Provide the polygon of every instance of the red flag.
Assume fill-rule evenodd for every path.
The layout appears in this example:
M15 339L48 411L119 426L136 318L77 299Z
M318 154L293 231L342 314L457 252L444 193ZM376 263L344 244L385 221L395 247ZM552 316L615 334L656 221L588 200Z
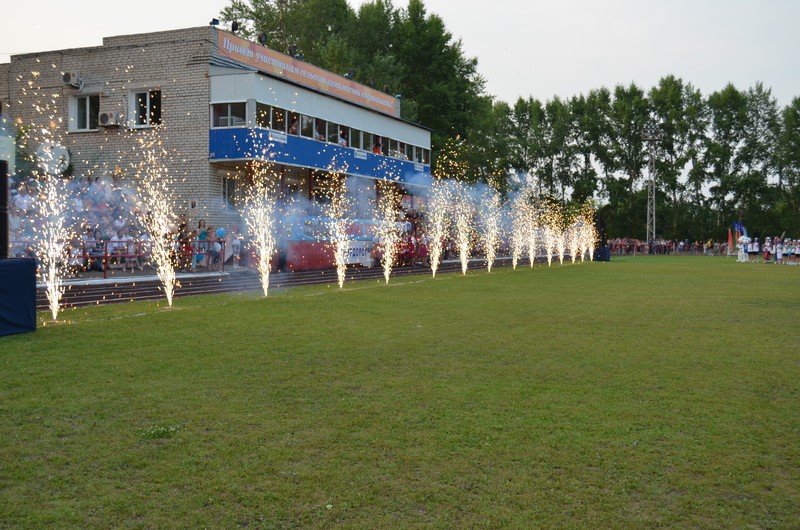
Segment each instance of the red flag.
M731 230L729 227L728 232L728 254L730 255L734 249L734 245L733 238Z

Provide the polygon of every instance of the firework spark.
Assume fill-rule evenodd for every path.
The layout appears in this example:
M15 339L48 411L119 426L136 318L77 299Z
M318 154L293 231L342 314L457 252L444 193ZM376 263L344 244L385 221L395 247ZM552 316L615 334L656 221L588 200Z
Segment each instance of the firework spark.
M582 262L588 251L590 262L593 258L594 248L598 237L595 227L595 211L594 206L591 201L586 201L580 208L577 218L577 222L579 226L579 245Z
M430 260L432 273L432 277L435 277L440 261L442 255L443 245L449 226L449 217L448 213L450 202L450 191L445 181L437 180L433 182L429 204L429 212L427 218L426 232L430 240Z
M525 232L529 259L531 269L534 266L536 259L538 239L540 229L538 217L538 210L534 202L527 207L527 224Z
M454 209L453 219L454 223L456 242L459 252L462 269L462 274L466 274L468 264L472 231L473 216L474 210L466 185L457 181L453 185Z
M388 284L393 265L397 256L398 247L402 234L402 224L397 222L396 218L399 207L399 198L392 184L388 182L378 181L378 199L377 207L379 220L376 228L382 255L385 281Z
M46 293L53 321L56 321L60 308L60 301L64 291L63 280L68 270L68 263L66 246L70 237L70 232L66 226L66 206L68 202L64 198L66 194L64 181L52 175L45 175L43 179L43 188L34 201L34 208L41 224L36 231L34 237L34 248L39 261L39 275L46 288Z
M347 192L346 175L342 172L334 172L332 178L331 186L329 190L330 200L323 208L326 219L325 224L327 228L328 236L333 250L339 287L342 288L346 277L346 268L351 242L348 232L348 228L351 222L349 216L352 202Z
M140 195L142 203L139 209L142 224L149 235L151 246L151 256L156 265L156 270L169 306L171 308L176 281L175 265L173 258L175 233L177 229L173 209L175 201L173 194L168 167L161 164L160 159L167 155L161 141L154 137L142 138L139 143L139 149L144 158L137 166L137 175L140 180Z
M277 204L274 189L274 179L269 178L270 164L259 162L253 164L254 172L254 181L247 193L245 221L251 238L255 246L258 257L258 267L263 295L268 297L269 281L269 276L271 268L271 258L276 248L276 214Z
M528 219L528 205L524 194L519 194L514 199L511 206L511 223L510 246L512 261L512 268L516 269L517 265L522 254L526 239L525 237Z
M22 88L23 94L33 99L34 122L29 127L22 130L21 144L31 146L38 143L35 160L42 173L36 176L40 188L33 199L32 208L34 218L25 220L33 237L33 246L38 262L38 274L45 287L53 322L57 319L64 290L63 281L69 269L67 246L72 233L67 224L67 211L69 203L65 181L58 177L68 168L68 153L61 145L61 139L58 133L62 120L62 113L59 106L60 94L48 92L48 88L40 86L42 72L34 71Z
M482 236L484 249L487 262L487 269L490 273L494 262L501 237L501 228L503 213L500 195L496 190L490 188L484 195L482 203Z

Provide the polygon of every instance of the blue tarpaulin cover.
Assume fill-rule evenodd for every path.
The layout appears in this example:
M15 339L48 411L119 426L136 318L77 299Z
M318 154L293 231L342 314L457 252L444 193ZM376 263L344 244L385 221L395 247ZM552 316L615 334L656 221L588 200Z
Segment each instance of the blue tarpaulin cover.
M0 261L0 336L36 330L36 262L32 259L5 259Z

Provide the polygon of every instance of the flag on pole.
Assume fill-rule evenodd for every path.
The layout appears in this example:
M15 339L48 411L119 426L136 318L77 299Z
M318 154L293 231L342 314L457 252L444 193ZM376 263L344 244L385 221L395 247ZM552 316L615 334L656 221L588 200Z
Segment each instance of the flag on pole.
M734 246L734 242L732 232L730 227L728 230L728 246L727 255L731 255L732 251L735 247Z
M748 237L746 228L744 226L740 221L737 221L733 223L733 227L736 232L737 237L737 241L740 236Z

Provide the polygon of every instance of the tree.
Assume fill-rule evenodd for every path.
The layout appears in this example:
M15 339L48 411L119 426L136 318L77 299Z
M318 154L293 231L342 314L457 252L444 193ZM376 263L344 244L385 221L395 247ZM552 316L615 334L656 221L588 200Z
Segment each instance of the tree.
M637 207L637 184L642 180L643 169L647 162L643 141L642 134L649 117L649 105L644 93L638 86L632 84L626 87L619 84L615 89L613 99L609 110L608 129L608 148L607 153L609 165L613 172L606 181L609 198L609 225L612 226L611 215L619 217L622 234L644 234L644 224L638 221L644 218L644 210Z
M800 186L800 97L795 97L788 106L784 108L781 117L781 124L779 141L778 162L779 171L778 187L785 186L790 191Z
M718 212L717 228L727 226L729 220L734 220L735 212L736 193L741 176L741 158L738 154L744 138L747 115L747 106L746 95L735 88L731 83L723 89L708 96L708 105L710 113L710 125L705 144L705 164L708 171L712 204Z
M395 34L395 22L397 15L390 1L376 0L361 5L356 15L356 22L346 30L346 38L353 52L353 62L352 66L357 80L374 88L381 89L386 85L390 87L399 87L406 68L400 63L394 49Z
M602 119L601 109L595 106L597 100L591 96L585 98L582 94L571 99L569 103L573 122L573 131L571 137L575 159L575 173L573 181L572 201L577 204L582 204L593 198L598 189L598 181L595 161L600 135Z
M660 80L658 85L650 90L649 97L653 120L658 125L661 138L659 145L659 156L656 163L656 174L660 185L667 191L671 208L670 232L677 233L678 213L683 197L683 193L686 188L682 178L689 162L696 159L706 124L705 107L702 96L691 84L686 84L680 79L670 75ZM695 192L695 198L699 194L703 181L690 180ZM696 172L693 177L699 177Z
M479 105L485 82L477 73L477 59L464 57L460 41L452 42L452 36L445 28L444 23L438 15L428 15L421 0L410 0L407 10L401 13L396 23L395 48L400 63L407 67L398 91L406 99L413 99L418 105L418 122L433 129L432 141L441 146L445 138L466 134L473 118L475 106Z
M586 98L587 104L587 112L592 118L581 121L586 129L585 133L591 142L593 154L603 173L598 192L602 196L608 196L608 182L614 170L614 162L612 154L612 137L614 136L610 121L611 105L611 92L605 87L599 89L591 90Z
M775 210L771 207L777 199L772 192L778 188L768 186L770 178L774 176L777 163L777 146L779 134L779 116L777 103L770 90L764 88L760 82L746 92L746 111L741 148L737 154L737 161L742 171L735 188L739 218L759 219L778 228L777 221L774 217ZM765 216L773 218L768 222Z
M545 115L544 108L540 102L532 98L525 99L519 98L511 111L509 131L510 159L511 166L517 173L533 176L538 175L545 161Z
M545 104L545 156L546 162L540 173L541 181L548 194L555 196L557 191L561 200L565 201L566 188L572 185L573 157L573 145L570 141L573 129L571 110L568 104L555 96Z
M779 202L775 205L782 227L791 234L800 233L800 97L795 97L788 106L783 109L780 118L780 131L776 156L777 186L781 195Z
M481 98L482 105L476 108L476 116L466 136L470 139L467 146L467 158L471 171L468 180L473 181L481 180L491 185L504 196L508 193L509 189L508 177L511 172L511 147L509 131L511 123L511 110L506 102L494 102L489 96Z
M649 106L643 91L635 83L626 87L619 85L615 88L614 97L609 116L609 123L612 131L610 146L610 153L613 166L616 172L620 173L627 186L628 192L632 195L638 182L642 176L642 170L646 163L645 150L643 144L642 134L649 115Z

